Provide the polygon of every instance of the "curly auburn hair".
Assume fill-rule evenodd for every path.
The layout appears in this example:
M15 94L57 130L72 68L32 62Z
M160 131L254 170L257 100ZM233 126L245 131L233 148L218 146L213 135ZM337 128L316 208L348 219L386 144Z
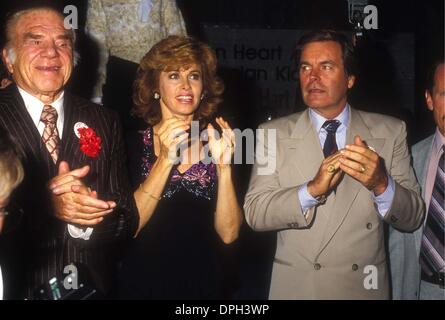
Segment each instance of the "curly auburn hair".
M152 126L160 122L161 116L160 101L154 98L154 93L159 91L159 81L161 71L167 71L178 70L182 68L187 69L190 65L195 64L200 65L202 70L203 92L204 96L194 115L194 120L199 120L202 127L206 126L222 101L221 96L224 90L224 85L221 79L216 75L217 65L217 59L213 50L206 44L191 37L175 36L170 36L155 44L150 50L141 60L133 87L133 97L134 107L133 112L138 116L143 118L146 122Z

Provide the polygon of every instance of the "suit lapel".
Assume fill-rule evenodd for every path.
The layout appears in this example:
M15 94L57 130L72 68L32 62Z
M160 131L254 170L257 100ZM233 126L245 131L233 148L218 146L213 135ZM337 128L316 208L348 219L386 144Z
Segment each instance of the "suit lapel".
M276 165L280 168L283 168L284 173L280 179L286 179L287 186L299 184L312 180L318 171L321 163L324 159L322 148L316 130L313 125L310 116L309 109L305 109L297 119L290 131L289 138L280 140L281 147L279 149L283 156L278 158L281 162ZM313 258L315 249L317 251L321 243L320 233L325 230L328 218L326 214L319 214L315 219L315 225L309 229L297 233L298 235L308 233L308 238L300 238L303 239L308 239L308 245L299 246L295 247L303 256Z
M42 141L40 134L31 117L19 92L17 87L15 85L11 87L12 96L13 100L10 111L13 117L12 121L15 128L10 129L11 132L16 132L16 138L20 139L23 146L26 146L25 149L30 151L33 158L40 162L41 157L43 156L45 162L47 162L50 169L54 164L45 146Z
M415 156L413 153L413 159L416 158L413 162L416 170L416 176L421 187L422 191L422 197L425 198L425 188L426 176L428 171L429 161L429 157L428 157L431 153L434 141L434 135L432 135L430 139L429 139L423 144L421 149L417 153Z
M346 174L343 179L337 187L335 200L332 208L329 213L329 219L320 250L321 253L333 237L345 220L355 200L360 192L370 192L357 181ZM349 127L347 135L346 144L352 144L354 140L354 135L358 135L368 144L366 145L373 147L379 155L385 143L385 139L381 138L374 138L362 117L360 112L351 108L351 111Z
M284 150L286 157L289 156L289 159L293 159L295 164L296 169L303 178L303 181L308 181L312 179L318 170L320 165L324 158L318 137L310 119L309 111L306 109L297 121L289 139L282 140L283 146L288 150Z
M79 141L78 137L74 134L74 125L78 122L82 122L82 118L83 111L81 107L75 105L72 96L66 92L64 100L64 125L62 138L61 143L61 152L58 160L58 164L61 160L68 161L75 159L77 159L81 162L85 161L86 156L80 152L79 147ZM89 126L91 124L85 123Z
M416 174L419 183L421 187L422 194L422 198L425 199L425 190L426 176L428 171L429 161L429 156L431 153L434 141L434 135L432 135L430 139L425 143L422 146L415 155L413 153L413 159L415 159L414 164L415 167L420 168ZM424 223L423 223L419 229L414 233L416 250L419 256L420 252L421 244L424 227ZM424 220L426 222L428 211L427 207Z

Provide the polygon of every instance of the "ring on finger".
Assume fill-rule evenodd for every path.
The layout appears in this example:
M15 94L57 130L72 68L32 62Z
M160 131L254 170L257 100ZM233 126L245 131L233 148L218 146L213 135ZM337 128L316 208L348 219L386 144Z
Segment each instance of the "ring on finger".
M328 164L327 171L329 174L333 174L335 171L335 165L331 164L329 166Z
M362 165L360 168L360 172L363 173L366 171L366 167Z

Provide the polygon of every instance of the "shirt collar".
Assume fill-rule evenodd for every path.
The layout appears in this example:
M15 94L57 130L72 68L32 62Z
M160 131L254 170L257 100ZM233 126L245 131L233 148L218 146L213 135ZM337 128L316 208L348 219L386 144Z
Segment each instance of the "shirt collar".
M438 154L441 150L441 149L445 144L445 138L440 132L438 128L436 126L436 129L432 151L434 154Z
M45 104L35 97L19 87L17 87L24 101L25 106L33 121L33 122L37 128L40 121L41 115ZM50 105L56 109L58 116L57 123L63 123L64 117L64 110L63 106L64 98L64 92L62 92L58 98Z
M336 117L333 119L340 121L341 123L337 131L339 131L343 129L348 127L350 115L350 108L349 104L346 104L346 105L342 112ZM313 125L318 133L320 133L322 126L327 119L322 116L316 112L312 109L309 109L311 120Z

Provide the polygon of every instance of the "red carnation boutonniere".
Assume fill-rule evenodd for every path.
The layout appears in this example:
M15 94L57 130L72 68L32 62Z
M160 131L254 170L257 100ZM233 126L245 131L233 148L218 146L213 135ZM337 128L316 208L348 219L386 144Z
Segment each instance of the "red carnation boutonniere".
M102 141L101 139L95 132L92 128L78 128L77 130L80 136L79 138L80 140L80 150L86 155L90 157L96 158L98 156L101 149L101 145Z

